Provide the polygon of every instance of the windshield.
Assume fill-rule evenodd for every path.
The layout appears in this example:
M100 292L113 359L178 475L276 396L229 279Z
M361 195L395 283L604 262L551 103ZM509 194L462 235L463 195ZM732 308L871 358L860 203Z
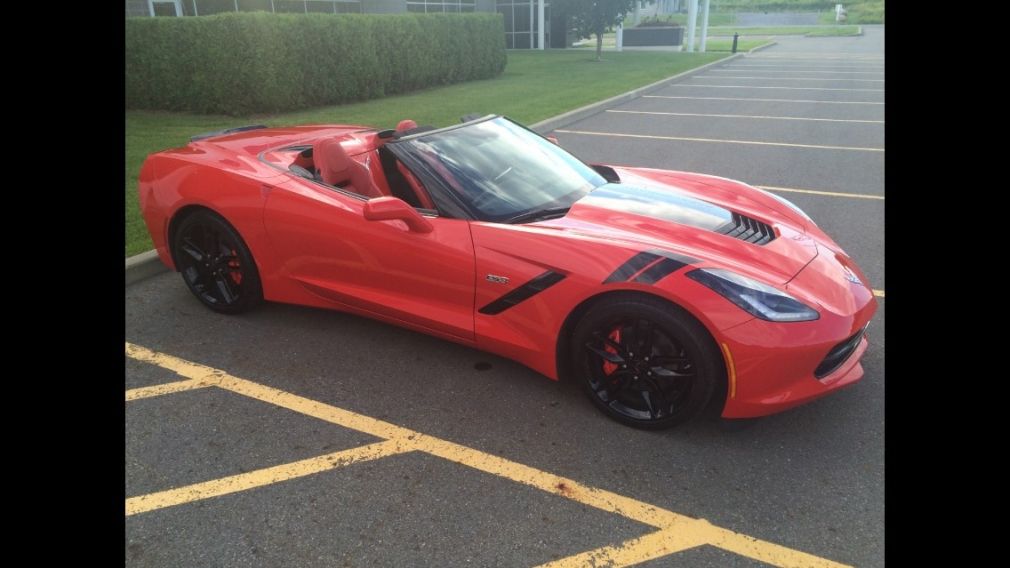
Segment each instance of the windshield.
M588 193L607 182L596 171L548 140L502 117L404 140L400 143L446 185L481 220L498 222L520 217L543 210L563 210Z

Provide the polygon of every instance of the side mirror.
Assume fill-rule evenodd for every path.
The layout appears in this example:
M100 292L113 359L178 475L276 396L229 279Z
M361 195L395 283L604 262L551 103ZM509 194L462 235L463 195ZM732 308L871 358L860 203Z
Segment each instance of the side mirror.
M432 232L433 228L430 222L418 213L415 209L399 198L388 196L369 199L364 206L363 215L366 220L403 220L412 231L422 233Z
M553 135L550 135L545 138L554 144L560 146L560 144L557 137Z

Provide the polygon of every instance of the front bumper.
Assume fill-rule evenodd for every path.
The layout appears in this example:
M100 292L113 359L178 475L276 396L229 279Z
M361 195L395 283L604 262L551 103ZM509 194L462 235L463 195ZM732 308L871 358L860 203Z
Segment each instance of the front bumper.
M846 282L837 274L827 274L829 259L820 259L820 267L811 266L800 272L788 286L793 290L819 292L819 320L804 322L779 323L753 319L720 332L716 338L722 345L730 382L722 415L726 418L747 418L768 415L817 399L859 381L864 372L860 361L868 347L868 336L864 332L854 347L849 342L846 357L825 360L834 349L842 350L846 341L851 339L868 325L878 306L869 286L851 283L828 285L828 282ZM809 299L813 294L803 294Z
M723 418L748 418L769 415L809 402L859 381L865 373L860 361L869 346L868 336L864 334L855 349L842 364L829 374L820 379L815 378L813 371L822 360L833 344L790 349L783 348L773 355L765 349L760 349L761 353L755 353L753 347L730 340L725 342L733 358L736 372L735 385L731 385L722 414Z

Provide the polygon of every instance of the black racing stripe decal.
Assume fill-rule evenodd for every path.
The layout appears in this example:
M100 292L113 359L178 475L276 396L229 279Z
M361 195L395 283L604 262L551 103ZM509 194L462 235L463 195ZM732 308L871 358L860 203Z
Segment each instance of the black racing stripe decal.
M623 282L628 280L648 265L649 267L636 277L633 281L652 284L685 265L697 263L698 260L688 256L659 249L651 249L635 255L615 270L603 283ZM661 259L666 259L659 262L655 262Z
M700 262L697 259L684 255L658 249L651 249L646 252L670 259L686 264L694 264Z
M655 253L659 251L651 251L647 252L641 252L635 255L615 270L608 278L603 281L603 284L626 281L646 266L661 257Z
M519 287L509 292L492 302L479 309L479 313L490 315L496 315L526 300L563 280L565 275L552 271L548 270Z
M637 276L633 281L645 284L653 284L672 273L687 265L688 264L671 258L663 258L662 260L654 264Z

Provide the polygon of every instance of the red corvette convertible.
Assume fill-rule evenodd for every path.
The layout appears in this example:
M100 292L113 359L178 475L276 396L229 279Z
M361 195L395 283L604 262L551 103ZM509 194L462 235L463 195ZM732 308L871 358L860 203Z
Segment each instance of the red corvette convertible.
M582 383L590 399L609 416L635 427L664 428L686 421L711 403L721 405L723 418L755 417L791 408L853 383L864 375L860 360L868 345L865 329L878 306L865 277L850 257L805 214L785 199L737 181L692 173L584 163L555 144L503 116L466 116L461 124L437 129L404 121L388 131L342 124L283 128L247 127L197 136L187 146L150 155L142 167L139 188L142 213L162 261L179 272L194 295L211 310L236 314L266 300L348 311L512 358L553 379L567 376Z

